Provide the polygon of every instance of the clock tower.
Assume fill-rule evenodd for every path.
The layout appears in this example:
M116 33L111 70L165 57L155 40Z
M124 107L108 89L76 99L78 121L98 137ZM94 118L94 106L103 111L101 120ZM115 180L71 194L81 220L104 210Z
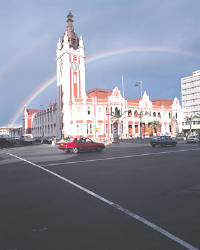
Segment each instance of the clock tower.
M86 98L85 85L85 65L84 46L83 42L82 37L78 38L78 37L74 31L73 20L73 16L70 10L67 16L67 26L63 36L59 40L57 44L57 89L58 101L58 116L59 124L61 132L61 136L67 136L72 134L72 122L73 112L75 105L78 100Z

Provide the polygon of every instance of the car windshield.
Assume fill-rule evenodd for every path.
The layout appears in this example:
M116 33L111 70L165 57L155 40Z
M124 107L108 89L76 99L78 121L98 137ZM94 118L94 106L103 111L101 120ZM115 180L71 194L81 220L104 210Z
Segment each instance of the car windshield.
M66 139L65 137L65 142L73 142L74 138L71 138L67 137Z

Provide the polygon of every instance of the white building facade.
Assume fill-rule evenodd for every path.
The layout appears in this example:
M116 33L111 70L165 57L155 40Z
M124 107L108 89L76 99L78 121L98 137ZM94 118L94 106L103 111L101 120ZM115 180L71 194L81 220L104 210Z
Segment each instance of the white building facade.
M182 102L183 120L183 130L188 131L190 130L190 126L192 131L200 129L200 118L196 118L200 115L200 70L196 71L194 71L191 76L185 77L181 79ZM187 116L189 119L191 116L191 126L190 124L187 120Z
M55 136L59 138L64 137L77 137L81 136L88 137L95 139L109 139L118 136L122 138L126 138L142 136L148 137L154 135L175 135L176 132L180 132L182 123L181 107L177 98L173 100L167 100L163 99L151 100L145 91L142 98L134 99L123 98L117 86L112 90L98 89L94 89L86 93L85 84L85 58L84 45L82 37L78 38L74 31L73 22L73 16L70 11L67 17L67 28L62 38L58 40L56 53L57 55L57 98L58 102L54 108L49 109L32 113L31 124L29 131L34 137L45 136ZM48 113L52 113L52 118L48 118ZM26 114L27 117L31 117Z

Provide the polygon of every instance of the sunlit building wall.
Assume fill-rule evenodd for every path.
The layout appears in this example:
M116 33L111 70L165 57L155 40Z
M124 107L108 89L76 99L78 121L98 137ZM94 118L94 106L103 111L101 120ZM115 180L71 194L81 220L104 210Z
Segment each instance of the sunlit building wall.
M194 71L191 76L188 76L181 79L182 102L183 120L183 130L188 130L190 129L190 125L188 121L187 122L187 117L191 117L192 118L191 125L192 131L199 129L200 129L200 119L196 117L196 118L194 117L200 115L200 70L197 71Z

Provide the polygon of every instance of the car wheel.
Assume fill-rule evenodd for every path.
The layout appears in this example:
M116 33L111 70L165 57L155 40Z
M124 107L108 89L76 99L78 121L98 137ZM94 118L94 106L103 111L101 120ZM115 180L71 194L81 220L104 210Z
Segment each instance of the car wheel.
M101 147L97 147L96 150L98 152L102 151L102 148Z
M78 154L79 150L78 148L73 148L73 152L74 154Z

